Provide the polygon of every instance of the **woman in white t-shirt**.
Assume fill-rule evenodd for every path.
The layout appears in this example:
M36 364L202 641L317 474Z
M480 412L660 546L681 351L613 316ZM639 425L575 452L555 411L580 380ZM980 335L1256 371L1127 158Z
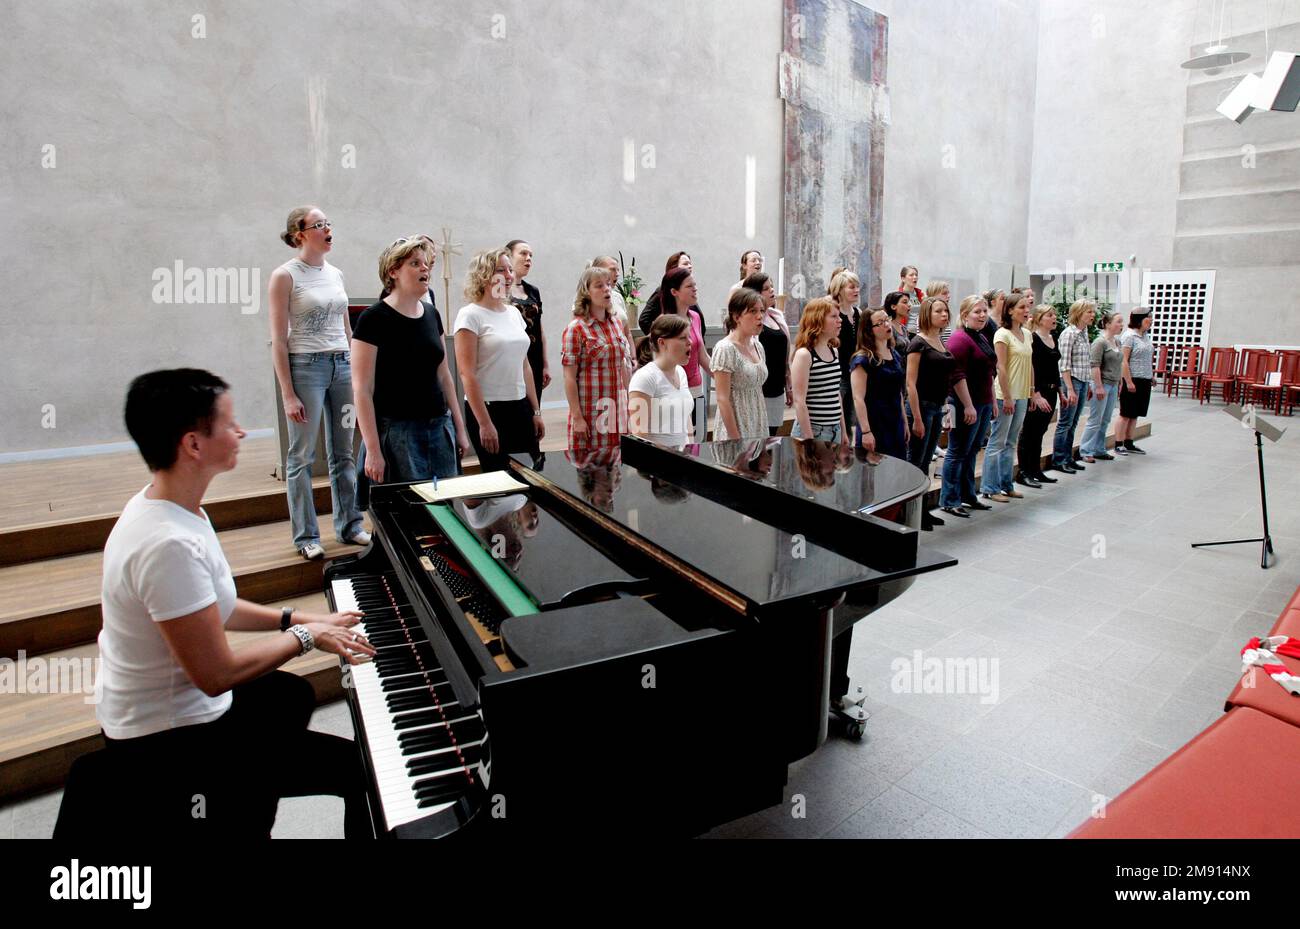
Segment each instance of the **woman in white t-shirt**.
M350 629L362 614L350 612L324 616L270 608L237 598L234 580L214 530L200 503L213 477L235 467L243 431L236 422L227 383L206 371L183 369L150 372L135 379L126 397L126 426L152 473L152 482L127 503L104 548L98 718L106 736L107 758L125 779L138 781L139 793L124 799L124 809L90 810L101 825L129 815L133 832L262 836L269 834L279 797L323 793L346 798L345 833L362 837L370 831L362 778L352 742L306 729L315 702L312 688L304 678L274 669L316 647L356 664L376 653L364 636ZM266 632L252 643L232 651L226 632ZM86 830L85 816L60 816L70 829ZM192 804L202 795L204 816L195 817Z
M284 470L294 546L309 561L323 558L312 485L312 469L321 422L324 416L335 533L339 541L359 545L370 543L357 502L357 476L354 455L350 353L351 331L342 273L325 259L332 248L332 226L319 207L305 206L291 210L280 238L298 251L297 257L274 270L269 281L268 294L273 364L281 392L289 442Z
M689 322L677 314L665 314L654 320L649 334L638 341L638 360L641 366L632 377L628 387L629 430L634 434L661 445L682 446L689 442L693 431L692 416L695 406L684 367L690 352Z
M465 423L482 471L504 470L511 453L528 452L536 458L540 455L539 442L546 434L531 369L527 356L530 341L521 314L508 300L514 276L509 252L502 248L478 253L469 264L464 293L469 303L458 311L453 328L458 372L465 390Z

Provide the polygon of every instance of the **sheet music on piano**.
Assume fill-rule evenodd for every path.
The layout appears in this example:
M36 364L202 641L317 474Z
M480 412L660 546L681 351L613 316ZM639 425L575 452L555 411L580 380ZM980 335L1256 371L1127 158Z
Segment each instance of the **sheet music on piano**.
M521 483L505 471L492 471L411 485L411 489L422 497L426 502L435 503L467 497L485 497L519 492L527 489L525 484Z

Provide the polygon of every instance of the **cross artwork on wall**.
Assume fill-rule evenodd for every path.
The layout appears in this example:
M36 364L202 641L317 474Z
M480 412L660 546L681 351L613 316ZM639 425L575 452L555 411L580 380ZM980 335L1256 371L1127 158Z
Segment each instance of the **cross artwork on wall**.
M881 286L884 133L889 120L889 99L886 81L887 18L853 0L784 0L785 22L784 50L780 62L780 91L785 103L785 166L783 212L783 253L794 270L787 282L787 316L795 323L805 302L825 293L832 271L841 265L855 271L861 280L861 305L880 306Z

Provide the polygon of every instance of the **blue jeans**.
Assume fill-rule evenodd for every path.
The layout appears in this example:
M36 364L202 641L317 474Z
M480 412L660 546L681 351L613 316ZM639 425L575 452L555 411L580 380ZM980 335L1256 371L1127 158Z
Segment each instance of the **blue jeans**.
M988 494L1014 490L1013 483L1016 449L1028 406L1028 399L1014 400L1014 411L1010 414L1001 413L1001 401L994 400L993 409L1000 413L994 421L992 435L986 445L981 492Z
M357 504L357 470L353 453L354 416L349 352L323 352L290 354L289 359L293 390L304 406L306 423L287 422L289 442L286 465L286 483L294 545L299 548L309 543L319 543L320 537L314 502L311 473L316 453L316 440L323 413L326 417L325 437L333 504L334 531L339 541L345 541L362 528L362 514Z
M811 424L812 436L803 436L801 432L798 419L796 417L791 434L793 438L810 438L814 440L838 444L841 440L841 436L839 424L829 425L821 425Z
M1119 382L1103 381L1106 397L1100 399L1094 394L1088 402L1088 421L1085 427L1080 449L1082 454L1095 456L1106 452L1106 431L1117 403L1120 386Z
M991 403L975 405L976 420L974 424L966 425L961 407L956 411L955 426L951 431L944 461L940 502L940 507L955 507L976 499L976 489L974 477L975 463L981 441L988 429L992 411Z
M944 404L925 401L920 401L920 418L924 426L925 436L918 440L911 432L909 423L909 461L929 476L930 464L942 431Z
M461 472L456 447L454 423L451 413L447 411L440 417L429 420L400 420L379 418L377 423L381 450L385 463L384 484L401 483L455 477ZM364 473L366 450L363 443L361 455L361 468Z
M1058 466L1070 463L1074 458L1073 450L1075 433L1082 410L1087 390L1087 382L1066 373L1062 376L1071 378L1078 401L1070 407L1064 406L1065 390L1060 392L1061 402L1058 423L1054 437L1053 456L1053 463Z

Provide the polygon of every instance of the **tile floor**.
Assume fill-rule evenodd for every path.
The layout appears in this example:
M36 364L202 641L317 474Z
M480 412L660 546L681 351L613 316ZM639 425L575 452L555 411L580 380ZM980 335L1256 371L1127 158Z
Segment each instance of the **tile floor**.
M1259 569L1257 545L1192 550L1188 542L1255 535L1259 528L1258 482L1252 436L1215 406L1153 397L1154 436L1139 443L1150 455L1099 463L1062 481L964 521L953 520L923 540L959 558L959 566L918 581L902 598L857 625L850 673L866 686L871 717L861 743L832 738L818 752L792 767L786 803L715 829L710 837L1059 837L1085 819L1099 799L1115 796L1216 718L1237 675L1239 648L1249 636L1267 630L1300 581L1300 427L1264 448L1277 562L1267 573ZM986 671L984 692L910 693L894 662L913 663L918 649L924 659L947 659ZM283 800L274 834L278 837L341 837L343 804L332 797ZM61 794L55 792L0 809L0 837L49 837ZM312 727L350 737L352 728L342 702L318 709Z

